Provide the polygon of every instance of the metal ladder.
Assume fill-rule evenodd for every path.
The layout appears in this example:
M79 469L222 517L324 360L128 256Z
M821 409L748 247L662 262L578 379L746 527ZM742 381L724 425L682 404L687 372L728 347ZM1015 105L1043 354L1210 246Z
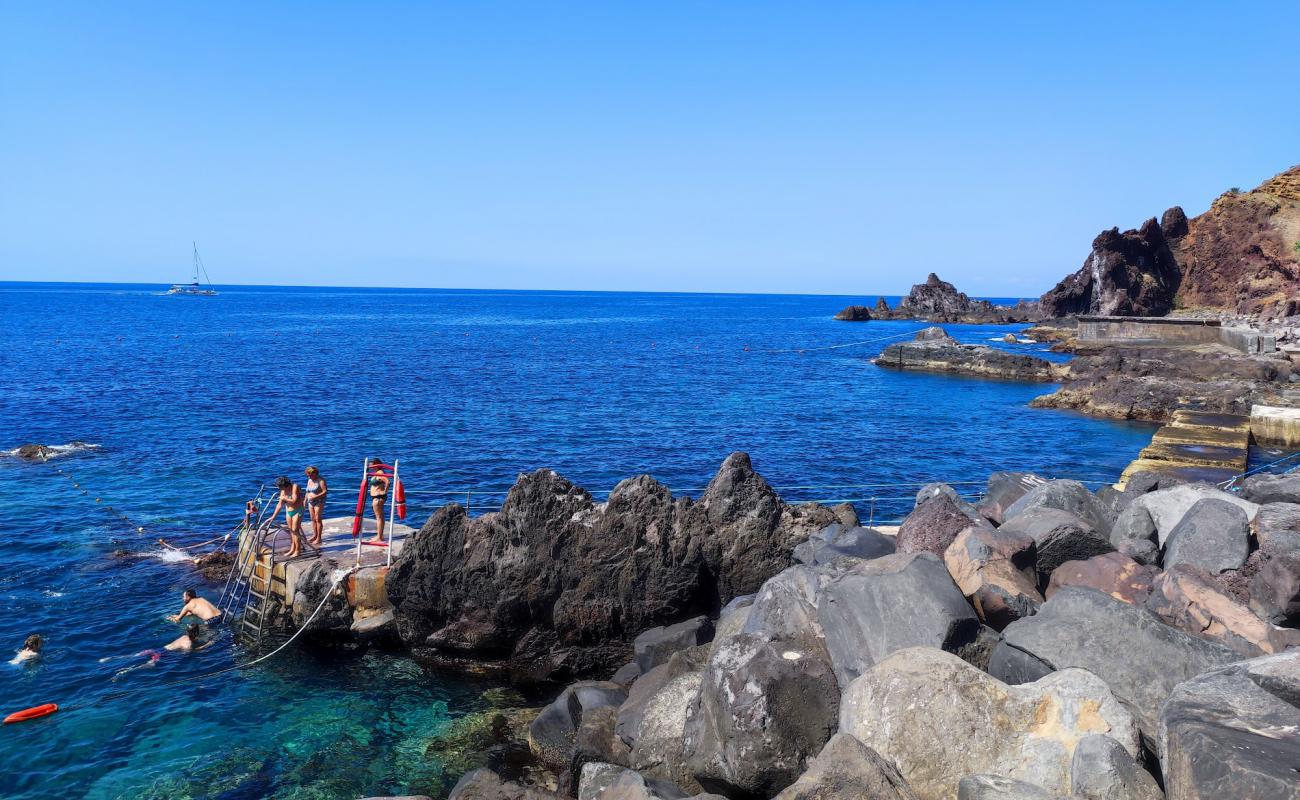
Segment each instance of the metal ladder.
M260 649L265 631L267 612L274 586L277 580L274 573L275 562L273 550L269 555L266 564L258 557L256 550L260 550L261 542L258 542L252 559L251 567L247 579L248 587L246 595L244 611L241 618L241 632L246 640L256 648Z

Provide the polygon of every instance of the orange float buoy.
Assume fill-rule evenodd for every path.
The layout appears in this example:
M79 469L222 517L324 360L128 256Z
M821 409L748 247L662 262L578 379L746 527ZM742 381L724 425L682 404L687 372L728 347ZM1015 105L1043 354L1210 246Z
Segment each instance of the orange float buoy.
M53 703L47 703L13 713L4 718L3 724L10 724L30 720L49 715L57 711L59 706Z

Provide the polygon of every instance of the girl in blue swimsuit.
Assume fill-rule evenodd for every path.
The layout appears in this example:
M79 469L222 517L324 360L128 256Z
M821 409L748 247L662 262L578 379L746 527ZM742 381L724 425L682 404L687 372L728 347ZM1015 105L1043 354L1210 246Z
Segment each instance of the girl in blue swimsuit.
M275 484L280 491L276 508L272 515L272 519L284 506L286 513L286 524L290 534L291 543L289 551L285 554L287 558L297 558L301 553L301 541L302 518L305 501L305 495L301 488L284 475L276 479Z

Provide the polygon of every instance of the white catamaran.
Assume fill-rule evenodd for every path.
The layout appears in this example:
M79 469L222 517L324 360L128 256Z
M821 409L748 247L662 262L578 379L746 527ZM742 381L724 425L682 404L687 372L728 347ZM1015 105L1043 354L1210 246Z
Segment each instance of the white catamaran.
M194 281L188 284L173 284L165 294L174 295L214 296L218 293L213 289L198 251L196 243L193 243L193 261ZM200 283L200 275L202 275L203 283Z

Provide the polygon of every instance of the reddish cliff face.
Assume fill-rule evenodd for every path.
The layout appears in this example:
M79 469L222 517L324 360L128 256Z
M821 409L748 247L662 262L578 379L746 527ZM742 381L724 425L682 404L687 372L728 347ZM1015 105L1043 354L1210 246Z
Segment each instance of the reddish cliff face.
M1218 198L1207 212L1189 220L1179 206L1167 210L1158 224L1152 218L1139 229L1120 233L1116 228L1098 235L1083 266L1042 297L1043 314L1050 317L1077 314L1163 315L1174 309L1209 310L1276 316L1300 315L1300 166L1291 168L1249 192L1230 192Z
M1179 240L1173 250L1182 270L1182 279L1175 301L1178 308L1202 308L1278 316L1300 315L1300 185L1300 165L1281 173L1250 192L1223 194L1206 213L1190 220L1188 234Z

